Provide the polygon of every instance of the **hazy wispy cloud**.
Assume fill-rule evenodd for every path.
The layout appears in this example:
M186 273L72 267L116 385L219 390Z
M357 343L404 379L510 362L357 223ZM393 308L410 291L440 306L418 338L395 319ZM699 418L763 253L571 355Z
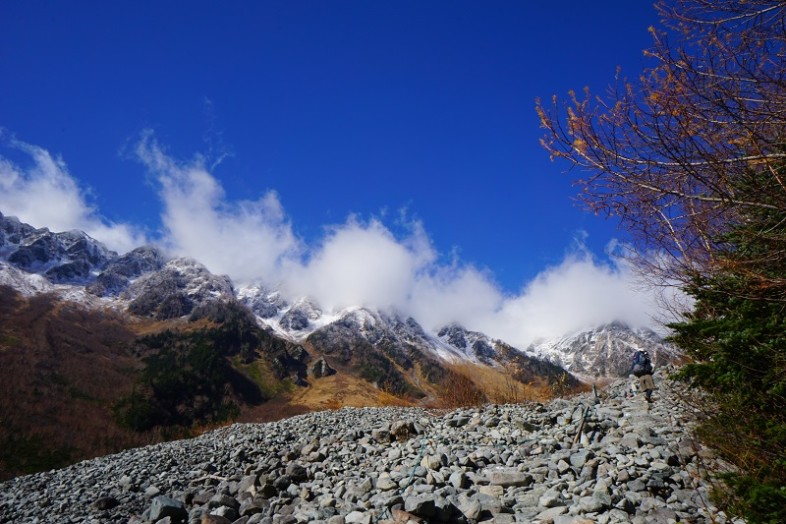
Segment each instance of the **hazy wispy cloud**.
M101 241L111 249L122 253L147 242L142 230L129 224L115 223L103 219L89 201L88 191L81 187L70 174L64 161L40 147L17 140L0 129L0 211L37 227L46 227L56 232L78 229ZM2 149L22 154L25 162L14 161L2 154Z
M453 321L523 348L538 338L549 338L616 319L637 326L653 326L661 311L657 291L641 285L633 268L622 258L611 254L599 260L578 240L560 264L545 269L517 293L505 292L497 286L491 272L463 262L457 257L439 255L422 223L402 215L396 223L405 232L396 234L380 219L349 216L344 223L327 226L321 240L310 246L298 239L275 191L270 191L255 200L231 201L205 159L198 155L186 162L172 158L149 131L143 135L133 151L155 180L162 207L163 236L155 240L171 254L194 257L215 273L228 274L237 283L256 281L279 288L292 299L308 294L329 310L358 305L393 309L412 316L432 331ZM28 154L33 163L25 169L0 156L0 210L35 225L46 225L53 229L82 229L121 252L145 240L132 226L103 223L64 163L39 147L13 141L13 147Z

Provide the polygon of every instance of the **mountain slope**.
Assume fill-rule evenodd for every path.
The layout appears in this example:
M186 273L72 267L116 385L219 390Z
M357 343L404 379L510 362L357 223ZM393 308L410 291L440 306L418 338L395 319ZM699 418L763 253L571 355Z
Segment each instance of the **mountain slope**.
M254 316L237 303L215 303L195 309L189 321L163 323L60 299L56 294L41 294L25 297L6 285L0 288L0 478L60 466L83 459L169 438L191 435L194 428L240 417L269 421L293 412L277 402L266 402L304 382L309 355L298 345L271 335L257 326Z
M382 387L394 394L422 397L428 394L427 384L436 385L446 378L445 361L441 360L433 342L413 319L402 320L397 316L360 308L347 311L336 320L314 331L306 337L305 343L320 355L324 355L334 367L345 368L378 387ZM447 350L439 346L439 350Z
M456 324L452 324L441 329L438 333L438 337L444 342L464 354L469 358L490 366L504 369L520 382L529 383L544 380L548 383L560 381L569 386L579 385L575 378L565 374L565 370L561 367L546 360L529 355L500 340L493 339L482 333L467 330Z
M132 345L135 336L123 317L109 312L82 308L72 303L64 303L51 295L43 294L25 298L9 287L0 286L0 412L3 420L0 426L0 478L19 473L43 470L149 442L149 437L117 426L112 419L111 405L132 388L139 359L133 354Z

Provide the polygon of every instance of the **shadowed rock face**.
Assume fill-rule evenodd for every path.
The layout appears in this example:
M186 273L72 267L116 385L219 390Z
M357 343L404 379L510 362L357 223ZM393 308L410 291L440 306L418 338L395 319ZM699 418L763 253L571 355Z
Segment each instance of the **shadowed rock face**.
M315 302L308 299L303 299L294 304L282 317L279 323L286 331L302 331L308 329L312 322L318 320L322 315L322 310Z
M76 231L53 233L46 228L38 229L22 223L14 217L5 217L0 213L0 254L16 267L25 271L43 273L52 283L79 283L87 281L117 255L98 242L82 232Z
M50 281L55 282L65 282L84 281L90 277L92 267L86 260L78 260L65 263L48 270L46 274Z
M0 247L7 244L16 245L20 244L24 238L37 230L35 228L27 224L21 222L15 217L7 217L0 213Z
M160 270L147 273L137 279L122 293L121 297L130 300L128 309L131 313L142 316L151 316L160 320L174 318L190 314L194 307L212 301L234 301L234 290L230 279L226 276L213 275L201 264L190 259L178 258L169 262Z
M281 311L290 306L281 296L279 292L275 291L271 291L265 288L256 287L249 289L243 289L238 298L256 315L264 319L269 319L276 316Z
M18 247L8 258L9 262L14 264L21 269L32 270L41 268L65 256L66 250L62 243L53 235L47 231L42 232L39 230L37 235L24 238Z
M455 324L443 328L438 332L438 336L453 346L459 349L464 350L470 347L466 338L466 330Z
M329 365L324 358L320 358L316 361L315 361L311 368L311 373L315 378L319 378L329 376L336 374L336 370Z
M87 287L88 292L98 296L116 296L127 288L130 284L131 280L144 274L162 269L166 263L164 257L159 249L152 246L143 246L112 260L98 276L95 281Z

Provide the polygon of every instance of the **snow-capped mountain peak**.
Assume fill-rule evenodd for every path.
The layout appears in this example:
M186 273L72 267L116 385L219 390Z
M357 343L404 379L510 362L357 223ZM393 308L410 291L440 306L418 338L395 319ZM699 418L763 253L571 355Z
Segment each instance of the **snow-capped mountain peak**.
M528 348L529 352L539 355L575 374L587 377L606 377L625 376L630 373L632 355L639 350L648 351L656 367L671 361L677 356L677 349L665 343L660 336L650 329L642 328L634 329L621 322L613 322L593 329L589 329L547 341L534 344Z
M468 359L488 364L492 363L495 353L495 348L496 342L485 334L473 331L469 331L456 324L451 324L439 330L437 334L440 340L459 350Z

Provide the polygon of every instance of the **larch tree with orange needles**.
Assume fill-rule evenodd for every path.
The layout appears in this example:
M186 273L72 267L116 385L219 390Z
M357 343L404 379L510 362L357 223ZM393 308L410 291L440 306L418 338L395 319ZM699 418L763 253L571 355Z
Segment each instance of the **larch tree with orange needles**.
M649 272L684 282L730 262L722 255L729 247L722 241L730 228L748 221L748 214L757 210L786 210L786 3L773 1L679 0L656 4L667 30L652 29L653 47L644 53L653 59L653 66L633 82L620 78L605 96L595 97L586 90L582 96L572 92L564 101L554 97L549 105L538 100L537 110L546 133L542 143L554 158L563 158L582 171L580 198L591 211L619 217L623 226L632 233L636 258ZM786 301L786 281L755 273L755 264L744 267L764 287L779 286ZM786 255L786 241L771 246Z

